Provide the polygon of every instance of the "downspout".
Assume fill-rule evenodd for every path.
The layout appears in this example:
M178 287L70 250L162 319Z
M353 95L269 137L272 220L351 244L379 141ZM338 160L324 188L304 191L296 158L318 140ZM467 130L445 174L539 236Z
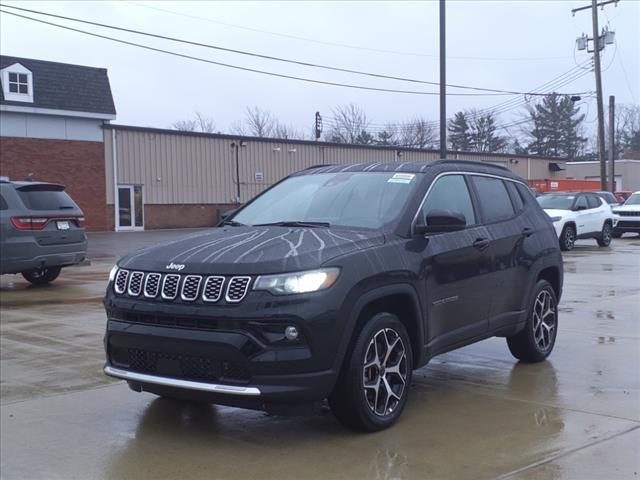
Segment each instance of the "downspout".
M116 133L115 129L112 129L112 147L111 145L112 153L112 159L113 181L114 197L113 201L114 217L114 230L118 232L118 221L117 217L118 213L117 204L118 193L117 174L117 164L116 141Z

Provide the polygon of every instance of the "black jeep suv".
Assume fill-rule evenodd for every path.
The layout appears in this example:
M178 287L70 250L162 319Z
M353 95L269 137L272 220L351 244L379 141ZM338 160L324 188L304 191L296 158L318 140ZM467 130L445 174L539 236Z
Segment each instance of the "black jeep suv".
M133 390L286 414L316 409L326 397L335 416L350 428L372 431L386 428L397 420L407 401L413 370L426 364L434 356L492 336L504 336L514 357L526 362L543 361L552 351L557 333L557 306L563 282L562 260L553 226L523 181L505 168L474 162L438 161L431 163L385 163L315 167L287 177L227 217L217 229L138 251L121 259L112 271L104 302L108 319L105 344L107 359L105 374L127 380Z

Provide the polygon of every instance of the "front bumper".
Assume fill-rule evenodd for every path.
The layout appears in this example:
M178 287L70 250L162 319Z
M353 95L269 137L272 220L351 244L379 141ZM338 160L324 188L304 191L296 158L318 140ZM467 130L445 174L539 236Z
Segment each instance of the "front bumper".
M104 302L108 317L105 345L107 357L105 374L126 380L134 390L206 401L213 403L279 412L293 405L315 404L330 395L337 378L336 353L344 327L337 312L326 307L341 302L339 291L327 291L281 299L264 292L251 292L240 305L199 305L192 303L131 299L108 292ZM295 325L301 334L297 341L287 341L276 334L289 325Z
M640 217L622 216L614 216L614 227L613 229L614 233L640 233Z

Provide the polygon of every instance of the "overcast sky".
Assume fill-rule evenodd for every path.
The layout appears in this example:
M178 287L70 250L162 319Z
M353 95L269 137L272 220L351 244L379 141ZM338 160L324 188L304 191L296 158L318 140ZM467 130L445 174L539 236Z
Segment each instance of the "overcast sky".
M4 1L3 3L257 53L377 73L438 82L438 2L307 2L172 2L106 2ZM256 106L272 111L281 121L307 131L317 109L329 120L333 106L352 103L362 106L373 123L398 122L418 114L432 120L438 119L438 97L367 91L306 83L236 70L148 51L1 14L0 47L2 54L107 68L117 110L117 123L168 128L174 121L192 116L195 110L213 118L221 131L243 117L246 106ZM570 9L587 4L591 1L447 1L447 83L527 92L569 71L590 57L585 51L575 51L575 38L592 30L589 10L572 15ZM640 102L640 1L624 0L599 11L600 24L616 31L616 45L608 45L602 56L605 103L608 95L615 95L618 103ZM376 87L437 92L437 86L386 80L275 62L102 29L61 20L47 19L54 22L207 59L308 78ZM487 96L449 97L448 114L464 108L486 108L518 97ZM595 91L593 74L588 72L581 78L557 89L561 92ZM595 100L591 98L581 103L589 123L595 120ZM511 109L500 115L503 124L522 116L522 109ZM448 89L451 93L465 90Z

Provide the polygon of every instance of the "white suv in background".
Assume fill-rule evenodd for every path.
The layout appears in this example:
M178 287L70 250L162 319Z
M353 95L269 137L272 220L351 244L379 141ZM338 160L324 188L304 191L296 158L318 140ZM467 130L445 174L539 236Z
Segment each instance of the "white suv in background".
M614 215L613 232L613 238L620 238L624 233L631 232L640 234L640 191L636 191L627 199L623 205L617 206L612 209Z
M586 192L582 193L557 193L540 195L537 199L540 205L551 218L558 236L561 250L567 251L573 249L576 239L593 238L597 240L599 246L604 247L608 246L611 242L613 230L613 214L610 206L596 193Z

